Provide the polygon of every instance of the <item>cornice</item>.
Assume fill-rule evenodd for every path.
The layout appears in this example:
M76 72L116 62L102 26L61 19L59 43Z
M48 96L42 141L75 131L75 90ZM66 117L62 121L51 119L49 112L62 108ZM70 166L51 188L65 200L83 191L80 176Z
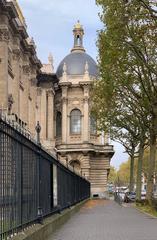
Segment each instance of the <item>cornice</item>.
M42 65L36 54L36 50L34 46L28 43L27 44L27 39L29 36L27 32L26 28L23 24L19 19L19 16L16 8L12 1L8 2L5 0L0 0L0 5L2 13L4 12L5 15L9 17L8 18L11 29L13 29L13 33L20 38L21 45L24 50L24 52L26 52L30 55L29 57L32 64L36 65L39 70L42 66ZM2 29L0 29L0 40L3 41L9 41L9 29L8 32L6 28L5 28L2 33Z

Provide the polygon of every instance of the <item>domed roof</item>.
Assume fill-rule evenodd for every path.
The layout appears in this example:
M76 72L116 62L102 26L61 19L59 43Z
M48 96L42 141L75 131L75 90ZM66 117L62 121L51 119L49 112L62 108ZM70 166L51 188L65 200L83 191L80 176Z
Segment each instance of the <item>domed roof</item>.
M84 75L86 70L88 70L84 68L88 68L89 75L92 76L96 77L98 74L98 70L96 62L87 54L86 55L85 50L83 46L83 40L84 30L82 26L79 21L74 25L73 33L74 37L74 47L72 48L71 53L64 58L59 65L59 66L56 73L58 78L62 77L64 70L65 67L66 69L66 74L69 75Z
M66 69L67 75L84 75L85 71L85 67L86 63L88 63L88 67L89 75L92 76L96 77L98 73L98 70L96 62L94 61L92 57L89 56L89 55L82 51L73 51L73 52L66 56L61 62L58 68L56 73L58 78L62 77L63 73L63 68L64 64L66 64L67 70Z

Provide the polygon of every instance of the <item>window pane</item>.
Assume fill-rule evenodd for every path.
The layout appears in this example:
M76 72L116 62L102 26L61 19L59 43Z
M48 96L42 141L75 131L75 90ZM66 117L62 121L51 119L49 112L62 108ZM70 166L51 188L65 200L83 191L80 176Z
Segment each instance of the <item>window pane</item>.
M77 134L81 132L81 112L78 110L74 110L71 112L70 119L70 129L71 133L75 133Z
M92 134L96 134L97 130L97 124L95 119L92 115L90 118L90 131Z
M59 137L61 136L62 132L62 116L60 112L57 112L56 123L56 136Z

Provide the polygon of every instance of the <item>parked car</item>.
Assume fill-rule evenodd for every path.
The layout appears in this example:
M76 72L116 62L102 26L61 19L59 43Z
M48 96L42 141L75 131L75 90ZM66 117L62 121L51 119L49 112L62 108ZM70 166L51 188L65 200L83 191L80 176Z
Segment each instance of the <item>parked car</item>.
M118 191L119 196L120 196L122 201L124 201L125 196L125 192L124 191L120 191L119 193Z
M136 199L136 192L127 192L125 193L124 202L134 202ZM141 200L145 200L146 198L146 191L142 191L141 194Z
M125 193L124 202L128 203L131 202L135 202L136 198L136 193L134 192L127 192Z

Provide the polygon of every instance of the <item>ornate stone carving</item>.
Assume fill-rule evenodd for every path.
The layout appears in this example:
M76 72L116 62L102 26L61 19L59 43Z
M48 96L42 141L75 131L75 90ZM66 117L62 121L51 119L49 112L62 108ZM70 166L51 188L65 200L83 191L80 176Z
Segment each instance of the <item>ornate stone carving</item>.
M6 28L1 28L0 26L0 41L7 41L8 42L10 38L8 29Z
M25 74L29 74L30 72L30 66L28 65L23 65L23 73Z
M87 95L89 92L89 86L88 85L84 85L84 95Z
M52 89L48 89L50 90L46 90L48 91L46 92L48 96L49 97L53 97L54 95L54 90Z
M84 103L88 103L89 101L89 97L87 96L85 97L84 97L83 101Z
M11 114L12 106L14 102L14 100L12 94L9 94L8 97L8 113Z
M31 80L30 78L31 86L34 86L34 88L37 84L37 79L36 78L32 78Z
M20 49L14 49L13 52L13 60L18 61L19 61L19 60L21 56L21 54Z
M38 87L37 90L37 96L41 96L42 92L42 88L40 87Z
M62 86L62 96L67 96L67 94L68 86Z

